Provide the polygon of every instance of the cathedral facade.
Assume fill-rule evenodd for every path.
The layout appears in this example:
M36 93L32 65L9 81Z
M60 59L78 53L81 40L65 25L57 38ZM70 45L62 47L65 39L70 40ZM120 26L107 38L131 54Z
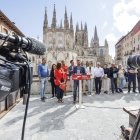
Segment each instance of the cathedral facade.
M52 21L51 26L48 25L48 23L47 10L45 9L44 23L43 28L43 41L45 45L46 43L47 49L46 55L49 67L51 67L52 64L60 61L64 60L68 66L70 62L70 60L74 60L76 62L77 59L80 59L84 64L87 62L92 62L95 66L97 61L101 62L102 64L106 63L110 63L111 59L109 55L109 47L106 39L104 47L99 45L99 40L96 27L95 26L94 36L91 41L90 45L89 47L88 38L88 34L87 25L85 22L84 26L81 21L81 26L80 28L78 22L76 26L76 31L74 32L73 22L72 13L69 21L66 8L65 7L64 20L63 24L61 19L59 26L58 26L57 22L55 5L54 6Z

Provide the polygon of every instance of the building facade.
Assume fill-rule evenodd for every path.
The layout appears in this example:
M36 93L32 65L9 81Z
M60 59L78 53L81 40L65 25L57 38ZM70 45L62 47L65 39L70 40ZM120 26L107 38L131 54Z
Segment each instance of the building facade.
M48 20L46 7L45 10L44 20L43 31L43 41L45 45L46 43L47 49L46 55L49 66L50 68L52 64L62 60L65 60L66 64L69 65L70 60L74 60L75 62L78 58L79 59L85 64L90 61L91 61L95 66L97 61L99 61L103 64L106 63L110 63L111 59L112 60L109 54L109 47L107 41L106 39L104 47L99 45L99 40L96 27L95 28L94 38L91 41L91 43L89 47L88 38L88 34L87 25L85 22L84 26L81 21L81 26L80 28L78 22L76 26L76 31L74 32L73 22L72 13L69 21L67 13L67 9L65 8L64 16L64 20L63 24L61 19L59 26L57 23L56 13L55 4L54 7L52 21L51 26L48 25Z
M24 35L15 25L13 22L11 22L9 18L0 10L0 33L3 33L11 35L18 35L23 37ZM12 92L4 101L0 102L0 114L5 110L6 110L16 102L17 94L16 92L18 92L16 91L14 92ZM1 41L0 39L0 46L3 42L2 39ZM3 61L0 61L0 63L3 63ZM0 57L2 57L1 55Z
M127 60L130 55L133 55L140 54L140 21L137 22L137 23L132 29L129 33L119 39L120 40L116 43L115 48L115 60L116 64L121 64L125 67L127 67Z

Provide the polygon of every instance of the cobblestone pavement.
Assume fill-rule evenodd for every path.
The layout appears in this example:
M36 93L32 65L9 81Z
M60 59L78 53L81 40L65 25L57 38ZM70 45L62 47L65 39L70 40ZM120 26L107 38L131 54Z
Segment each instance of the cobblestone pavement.
M75 105L73 105L72 100L72 96L70 92L68 95L64 97L64 104L57 103L56 98L51 99L47 99L45 103L40 101L39 96L31 96L30 101L26 126L25 136L25 140L119 140L120 131L120 127L123 123L123 125L128 126L128 114L124 112L122 108L126 106L136 106L140 105L140 94L121 94L107 95L103 94L101 95L83 96L83 104L85 107L85 109L77 109ZM0 140L20 140L21 131L25 106L20 102L17 106L12 109L9 113L0 120Z

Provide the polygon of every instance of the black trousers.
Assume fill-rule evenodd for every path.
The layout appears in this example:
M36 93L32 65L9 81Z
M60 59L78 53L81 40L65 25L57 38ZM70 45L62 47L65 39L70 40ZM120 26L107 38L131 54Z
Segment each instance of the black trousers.
M58 86L56 86L57 99L59 100L64 98L63 97L64 91Z
M101 77L96 77L95 80L95 84L96 94L100 94L102 85L102 82Z
M131 90L131 83L133 83L133 92L135 92L136 88L136 78L134 77L130 77L128 80L128 92L132 91Z
M52 92L52 96L55 96L56 94L56 87L54 82L51 82Z

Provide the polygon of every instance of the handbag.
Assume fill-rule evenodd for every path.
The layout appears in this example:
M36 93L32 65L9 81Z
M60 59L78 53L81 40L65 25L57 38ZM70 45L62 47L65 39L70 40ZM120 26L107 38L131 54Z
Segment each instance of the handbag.
M64 83L65 84L60 84L59 88L60 87L63 91L66 91L66 86L68 86Z

